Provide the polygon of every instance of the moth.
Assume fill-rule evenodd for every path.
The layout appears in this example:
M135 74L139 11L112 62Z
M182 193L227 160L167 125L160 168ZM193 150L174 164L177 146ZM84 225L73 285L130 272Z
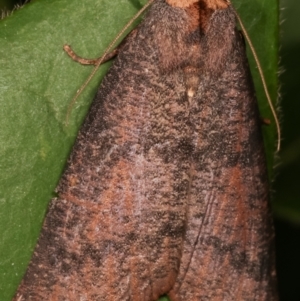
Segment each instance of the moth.
M277 300L273 242L274 236L269 201L269 191L259 115L253 86L246 57L243 37L237 28L234 10L228 0L155 0L142 23L126 38L113 65L102 82L75 144L66 169L58 187L58 197L52 200L32 260L13 300L28 301L53 300L154 301L166 293L172 301L195 300L252 300L268 301Z

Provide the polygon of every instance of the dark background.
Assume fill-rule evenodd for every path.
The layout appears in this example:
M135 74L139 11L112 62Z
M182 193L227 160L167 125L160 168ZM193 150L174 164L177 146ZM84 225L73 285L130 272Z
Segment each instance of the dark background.
M272 186L273 188L273 207L275 218L277 266L279 285L280 301L300 301L300 0L281 0L281 11L280 64L281 68L280 81L281 86L280 91L281 125L283 139L280 154L280 160L276 167L276 176ZM25 1L11 0L0 0L0 10L11 10L15 4L21 4Z
M300 301L300 0L281 0L281 32L280 64L282 72L280 76L280 103L282 118L281 126L283 139L282 144L282 149L280 153L280 165L276 168L277 174L276 178L273 184L274 198L274 209L275 215L277 268L278 274L280 298L281 301Z

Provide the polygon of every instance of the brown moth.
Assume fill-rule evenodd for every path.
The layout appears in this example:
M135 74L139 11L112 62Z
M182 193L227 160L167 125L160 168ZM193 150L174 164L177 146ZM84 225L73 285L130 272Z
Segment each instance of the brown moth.
M13 300L24 301L73 301L78 300L125 301L154 301L164 294L168 294L172 301L207 300L214 301L225 300L270 301L277 300L276 278L274 266L273 231L269 202L267 177L259 115L241 33L237 30L234 11L227 0L155 0L143 22L128 36L111 68L102 83L79 134L65 172L58 187L58 197L52 200L32 260Z

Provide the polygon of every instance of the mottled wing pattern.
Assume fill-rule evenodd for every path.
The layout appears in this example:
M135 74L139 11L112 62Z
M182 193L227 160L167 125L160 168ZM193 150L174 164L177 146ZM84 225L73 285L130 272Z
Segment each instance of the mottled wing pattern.
M58 198L52 200L30 265L14 299L36 301L45 300L154 301L162 294L169 293L173 301L186 300L275 300L272 243L272 230L268 202L268 190L258 112L242 39L235 27L235 19L231 8L213 10L206 5L208 1L200 1L184 9L170 6L163 0L157 0L140 26L128 38L109 72L103 81L77 139L67 167L58 188Z
M265 159L257 104L245 52L245 46L241 35L235 28L234 15L231 9L214 13L207 34L209 38L210 30L225 27L230 36L224 36L223 31L213 34L214 42L208 41L210 47L217 47L218 43L231 49L216 77L216 71L201 76L200 85L191 102L190 119L193 130L193 155L191 179L191 190L188 208L187 226L179 275L170 294L172 301L182 300L241 300L245 301L262 300L277 300L274 250L273 245L274 234L269 203L269 192Z
M190 135L190 129L186 122L187 112L182 75L175 73L170 76L160 74L158 66L158 53L152 45L156 42L144 23L127 42L102 83L88 116L79 134L66 170L58 188L59 197L53 200L45 220L41 235L28 270L17 294L23 296L23 300L155 300L162 294L170 290L178 273L182 248L186 217L186 208L189 184L189 146L186 140Z

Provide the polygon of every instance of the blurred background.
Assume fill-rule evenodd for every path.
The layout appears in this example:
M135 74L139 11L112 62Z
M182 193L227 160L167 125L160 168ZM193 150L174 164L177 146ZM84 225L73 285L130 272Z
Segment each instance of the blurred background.
M22 4L27 3L31 1L29 0L30 1L22 0L0 0L0 11L11 11L15 6L20 5L24 5Z
M278 274L280 298L281 301L300 301L300 0L281 0L281 33L280 64L282 71L280 76L281 90L280 88L281 99L280 104L282 116L281 126L283 139L282 144L282 149L280 153L280 165L276 167L277 175L273 184L274 200L273 207L275 215L277 268Z
M281 10L280 64L281 68L280 80L281 86L280 92L281 98L280 103L281 111L282 145L280 156L280 161L276 167L276 175L273 185L273 209L275 217L277 266L279 285L280 301L300 301L300 0L280 0ZM10 0L0 0L0 11L10 11L16 4L21 5L26 1Z

